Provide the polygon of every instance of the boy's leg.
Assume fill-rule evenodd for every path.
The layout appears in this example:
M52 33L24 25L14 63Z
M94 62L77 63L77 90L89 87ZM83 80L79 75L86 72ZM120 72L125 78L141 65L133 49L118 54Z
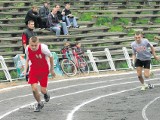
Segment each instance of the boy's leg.
M37 84L38 83L33 83L35 84L31 84L32 89L34 98L35 98L38 103L41 102L40 95L38 91Z
M46 87L41 87L41 93L44 94L44 98L47 103L50 99L50 96L47 91Z
M38 83L33 83L35 84L31 84L32 89L34 98L35 98L38 103L34 111L35 112L40 112L40 111L44 106L43 102L41 102L40 95L38 91L37 84Z
M137 67L136 70L137 70L137 74L138 78L142 85L143 83L144 85L144 80L142 76L142 69L144 68L140 67Z
M44 72L47 74L43 74L42 73L40 82L41 88L41 93L44 94L44 98L47 103L50 99L50 96L47 91L48 77L49 72L47 71L48 72Z

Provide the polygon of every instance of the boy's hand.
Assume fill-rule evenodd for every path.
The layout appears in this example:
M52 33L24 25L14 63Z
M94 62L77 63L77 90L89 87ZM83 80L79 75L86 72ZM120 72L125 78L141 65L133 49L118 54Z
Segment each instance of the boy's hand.
M160 57L159 56L155 56L153 57L157 60L160 60Z
M51 69L50 72L52 76L52 78L56 77L56 75L53 69Z

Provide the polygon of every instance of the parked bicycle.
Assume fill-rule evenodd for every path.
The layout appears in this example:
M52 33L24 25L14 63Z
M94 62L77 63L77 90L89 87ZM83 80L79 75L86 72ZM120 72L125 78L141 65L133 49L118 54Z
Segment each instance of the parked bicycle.
M89 74L89 68L88 64L83 57L77 54L74 48L68 47L70 48L65 49L67 50L62 49L63 58L61 62L61 66L62 70L64 73L65 74L68 76L75 76L78 72L83 74L85 75Z

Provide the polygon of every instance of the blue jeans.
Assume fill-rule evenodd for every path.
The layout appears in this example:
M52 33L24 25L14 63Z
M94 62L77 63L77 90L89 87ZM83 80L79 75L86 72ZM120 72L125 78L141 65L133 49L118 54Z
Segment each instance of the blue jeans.
M68 34L68 29L65 22L60 22L60 24L62 28L64 35Z
M75 17L71 18L67 17L68 16L64 16L63 15L62 20L66 22L67 26L69 26L70 28L71 24L73 24L73 27L77 27L78 25Z
M51 30L56 32L56 36L60 35L61 30L60 26L57 25L55 26L50 27Z

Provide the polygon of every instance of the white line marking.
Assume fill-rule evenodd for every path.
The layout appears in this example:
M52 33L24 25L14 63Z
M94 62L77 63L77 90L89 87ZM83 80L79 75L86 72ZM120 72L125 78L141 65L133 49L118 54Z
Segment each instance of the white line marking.
M79 110L79 109L87 104L91 103L92 102L100 99L106 97L115 95L126 92L135 90L136 89L140 87L135 87L137 88L128 89L117 92L112 93L105 95L97 97L88 101L84 102L81 104L75 107L67 116L66 120L72 120L73 118L74 113ZM160 85L160 84L156 84L156 85Z
M90 91L98 89L102 89L108 87L122 85L134 83L138 82L140 81L135 81L131 82L128 82L115 84L104 86L102 86L94 88L83 90L75 92L62 95L51 97L51 99L59 98L63 97L77 94ZM37 102L32 102L34 103L27 104L15 109L8 112L0 116L0 120L1 119L12 113L17 111L21 108L24 108L31 105L35 104ZM156 79L152 79L155 80L159 78L154 78Z
M50 92L59 90L64 89L65 89L78 86L84 86L94 84L98 84L108 82L113 80L105 81L107 80L103 81L105 80L97 82L90 83L86 83L73 85L62 87L54 89L48 90ZM34 94L29 94L25 95L17 96L14 97L1 100L0 99L0 103L4 101L6 102L6 101L15 99L20 98L27 97L32 95ZM114 81L124 80L124 78L120 78L122 79L114 79ZM136 77L130 77L130 79L134 78Z
M79 110L79 109L87 104L88 104L99 99L110 96L115 95L129 91L134 90L140 87L136 87L136 88L124 90L117 92L112 93L105 95L97 97L88 101L84 102L81 104L77 106L67 115L67 119L65 120L72 120L73 118L74 113Z
M153 103L160 98L160 96L151 101L143 108L142 112L142 116L144 120L148 120L147 116L146 115L146 111L149 106Z
M54 81L49 81L49 83L57 83L70 81L82 79L86 79L89 78L89 79L93 78L97 78L101 77L99 78L103 77L116 76L124 75L128 74L132 74L136 72L134 71L130 72L117 74L115 73L116 74L103 75L89 76L85 77L73 78L69 79L71 78L67 79L60 80ZM10 90L17 88L27 87L31 85L28 84L26 85L20 85L11 87L5 88L0 89L0 92ZM160 69L157 69L157 71L160 70Z
M55 83L64 82L76 80L83 79L85 79L90 78L88 79L93 78L97 78L101 77L99 78L104 77L117 76L125 75L129 74L133 74L137 72L135 71L130 71L132 72L122 73L117 73L119 74L116 73L107 75L103 75L89 76L85 77L73 78L69 79L71 78L67 79L60 80L54 81L49 81L49 83ZM19 85L17 86L16 86L5 88L0 89L0 92L8 90L13 90L11 89L26 87L27 87L31 85ZM160 69L153 69L155 70L151 70L154 71L159 71Z

